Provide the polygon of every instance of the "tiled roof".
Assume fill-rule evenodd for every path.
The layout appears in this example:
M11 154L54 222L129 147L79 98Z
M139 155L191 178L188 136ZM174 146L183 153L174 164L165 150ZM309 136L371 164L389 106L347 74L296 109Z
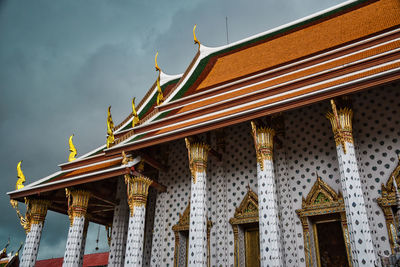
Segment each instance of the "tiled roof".
M101 253L96 253L84 255L83 263L83 267L105 266L107 266L108 262L108 258L109 252L105 252ZM50 259L40 260L36 261L35 267L58 267L62 266L63 260L63 258L52 258L54 259Z
M222 49L205 49L202 57L202 48L192 63L166 101L157 108L158 112L144 124L140 125L117 145L105 151L106 155L116 153L122 149L132 150L233 124L256 117L280 111L319 100L351 92L348 88L352 87L354 91L366 88L365 81L380 79L385 82L400 70L399 54L400 44L400 2L396 0L382 0L378 1L351 1L346 5L318 16L317 20L311 19L261 35L256 38L237 43Z

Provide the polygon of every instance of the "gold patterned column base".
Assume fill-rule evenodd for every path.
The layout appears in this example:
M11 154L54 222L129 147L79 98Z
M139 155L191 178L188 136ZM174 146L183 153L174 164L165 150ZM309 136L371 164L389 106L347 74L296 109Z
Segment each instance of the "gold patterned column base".
M47 200L39 199L30 199L26 198L25 201L26 207L26 211L25 216L22 216L21 212L19 210L18 205L18 201L14 200L10 200L10 202L14 209L16 209L17 215L19 217L21 226L23 227L27 235L28 232L29 234L32 224L39 224L44 222L47 212L48 208L51 204L51 202Z
M75 217L82 217L86 216L88 204L90 197L90 192L83 190L70 190L66 188L66 195L68 199L68 214L70 221L70 225L72 225Z
M197 173L205 172L207 168L207 165L208 153L210 149L209 145L205 143L199 142L195 142L191 143L188 138L185 138L185 140L186 146L188 150L189 166L193 180L193 183L196 183L197 175Z
M271 128L265 127L257 127L257 125L252 120L251 124L252 128L252 133L254 141L255 149L256 149L257 161L259 164L262 171L264 168L264 160L273 160L273 139L275 135L275 130Z
M129 204L130 212L130 216L133 216L135 207L146 206L147 198L148 194L148 190L151 184L152 184L152 180L142 175L133 177L127 174L126 176L125 174L125 182L127 186L128 206Z

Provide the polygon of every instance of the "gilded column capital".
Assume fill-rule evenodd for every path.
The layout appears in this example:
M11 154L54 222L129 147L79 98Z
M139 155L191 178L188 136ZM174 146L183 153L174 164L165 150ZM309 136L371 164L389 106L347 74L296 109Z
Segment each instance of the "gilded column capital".
M17 213L18 218L19 216L21 226L23 227L26 233L29 233L31 228L32 224L39 224L44 222L47 212L48 208L51 204L51 201L40 199L32 199L26 198L25 200L26 208L26 212L24 217L19 210L18 206L18 202L15 200L10 200L10 202L13 207L16 211Z
M31 217L31 224L39 224L44 222L47 212L48 208L51 204L51 202L47 200L37 199L31 199L33 200L29 200L30 205L31 205L30 209Z
M197 173L201 172L205 172L207 168L207 164L208 154L210 147L208 144L201 142L195 142L191 143L188 138L185 138L186 148L187 146L188 152L189 166L193 180L194 183L196 183Z
M332 126L332 130L334 134L334 138L335 140L336 146L344 144L344 142L353 143L352 127L352 123L353 111L349 108L342 108L335 112L329 112L325 115L329 120ZM337 115L334 114L336 113Z
M126 173L125 178L125 182L127 186L128 206L129 204L130 212L130 216L133 216L135 207L146 206L147 198L148 194L148 190L153 181L147 177L143 176L144 175L135 176L133 177Z
M87 214L87 210L90 197L91 193L87 191L83 190L71 190L66 188L66 196L68 199L68 214L70 221L70 225L72 225L75 217L85 217Z
M275 130L271 128L267 127L258 127L252 120L251 124L252 128L252 132L257 158L257 160L260 165L261 170L265 169L264 168L264 160L273 160L273 139L275 135Z

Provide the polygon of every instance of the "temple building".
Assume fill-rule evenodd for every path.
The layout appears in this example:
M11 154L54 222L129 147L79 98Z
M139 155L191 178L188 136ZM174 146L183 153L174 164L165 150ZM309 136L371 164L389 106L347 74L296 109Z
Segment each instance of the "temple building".
M27 185L19 163L17 189L8 193L27 235L19 266L34 266L47 210L69 215L70 226L62 266L82 266L88 222L98 223L107 227L110 248L107 266L264 266L382 266L383 259L399 250L396 195L400 174L400 0L349 0L339 5L291 23L221 47L206 47L196 35L196 26L193 32L197 52L183 75L166 75L156 61L157 79L137 106L132 101L132 113L118 125L114 125L109 107L107 121L107 139L99 148L78 157L71 135L69 161L59 165L59 171ZM26 204L27 214L22 214L17 207Z

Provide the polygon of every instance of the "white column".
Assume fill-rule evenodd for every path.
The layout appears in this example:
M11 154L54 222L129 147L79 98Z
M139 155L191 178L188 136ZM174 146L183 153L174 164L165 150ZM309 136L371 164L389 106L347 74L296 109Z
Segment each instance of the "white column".
M75 190L71 191L67 190L68 204L68 211L70 218L70 225L64 257L63 263L63 267L78 267L82 265L83 259L81 262L82 251L85 246L81 243L85 241L85 227L86 215L90 194L89 192L81 190Z
M219 215L222 219L213 221L213 232L217 234L211 236L211 244L217 243L215 250L211 246L211 252L215 257L214 265L212 261L211 266L228 266L228 229L227 210L227 187L225 173L225 168L223 162L219 161L214 165L215 169L216 176L211 178L215 184L212 189L213 198L215 198L215 203L217 204L211 206L212 212ZM217 237L220 238L218 242L214 239Z
M148 193L148 189L152 182L149 178L142 176L130 177L130 175L125 175L125 181L128 188L127 193L128 197L128 201L130 212L125 258L125 266L139 267L143 266L143 251L144 231L145 225L146 205Z
M276 191L276 186L273 162L273 139L275 132L273 129L264 127L257 127L255 123L251 122L257 157L258 198L259 200L259 221L260 255L260 263L262 267L267 266L283 266L281 251L278 209Z
M351 248L351 254L353 266L374 266L376 260L368 220L361 184L355 152L352 131L352 109L344 108L337 111L337 115L328 112L327 117L331 122L335 140L338 157L341 180L341 185L343 193L347 221Z
M113 222L111 232L111 238L110 251L108 261L108 266L113 267L122 267L124 264L126 245L127 232L128 228L129 213L126 190L125 184L123 178L118 178L116 195L119 204L115 206L114 211Z
M42 230L44 225L44 221L46 216L48 207L50 204L50 202L43 200L38 200L32 199L27 202L27 206L29 217L29 224L26 229L27 234L20 265L22 267L31 267L35 266L36 261L40 243Z
M191 186L190 213L189 245L188 258L188 266L191 267L207 266L207 259L208 255L207 248L207 192L206 179L207 159L209 148L208 144L200 143L190 143L186 138L186 143L189 154L189 163L192 177Z
M83 261L85 253L85 249L86 243L87 233L89 224L89 220L86 218L84 227L83 231L83 235L81 245L81 250L80 257L79 266L83 266Z

